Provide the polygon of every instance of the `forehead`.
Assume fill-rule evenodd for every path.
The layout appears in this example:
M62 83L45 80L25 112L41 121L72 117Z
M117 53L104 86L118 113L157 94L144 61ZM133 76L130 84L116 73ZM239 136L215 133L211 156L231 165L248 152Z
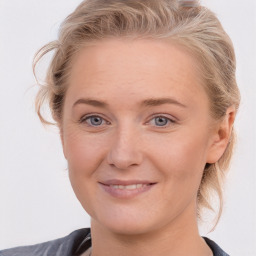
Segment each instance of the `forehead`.
M187 51L179 45L169 41L159 40L139 39L135 40L115 39L107 39L89 46L85 46L73 59L70 73L68 90L72 97L76 97L76 94L86 94L86 96L96 96L106 97L120 94L129 96L133 95L135 101L137 96L143 95L144 98L151 97L153 93L155 97L162 97L168 95L181 98L195 98L200 97L200 94L205 94L200 76L196 67L197 65L196 59Z

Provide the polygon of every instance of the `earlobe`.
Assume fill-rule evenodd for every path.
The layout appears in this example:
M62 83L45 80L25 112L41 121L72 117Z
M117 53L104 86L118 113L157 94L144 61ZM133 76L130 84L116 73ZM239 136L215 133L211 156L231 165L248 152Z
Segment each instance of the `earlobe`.
M224 119L217 125L213 135L212 138L207 158L207 163L211 163L209 164L215 163L219 160L224 153L230 141L232 133L234 120L235 120L236 111L234 106L230 106L227 110Z

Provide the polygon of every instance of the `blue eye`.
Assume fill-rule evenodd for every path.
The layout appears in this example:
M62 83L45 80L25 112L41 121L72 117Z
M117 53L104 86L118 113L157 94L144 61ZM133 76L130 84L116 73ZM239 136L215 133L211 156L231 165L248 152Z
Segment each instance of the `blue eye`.
M95 115L93 116L89 116L82 119L81 122L86 122L89 126L93 126L96 127L101 125L105 123L104 122L106 123L106 121L102 118L99 116Z
M165 126L168 122L169 120L167 118L163 117L156 117L155 120L155 124L158 126Z
M158 116L154 117L153 119L151 119L150 123L155 126L162 127L164 127L170 124L170 123L174 123L174 121L169 118L162 116Z

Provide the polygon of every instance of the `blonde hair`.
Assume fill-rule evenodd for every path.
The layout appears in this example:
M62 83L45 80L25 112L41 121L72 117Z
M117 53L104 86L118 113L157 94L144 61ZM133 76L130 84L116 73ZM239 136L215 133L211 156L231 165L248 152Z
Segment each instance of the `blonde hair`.
M208 94L211 105L211 114L217 121L225 116L227 108L233 104L238 111L240 99L239 90L236 83L235 73L236 65L234 50L230 39L223 29L215 14L205 7L201 6L198 1L158 0L85 0L64 21L60 28L58 40L49 43L39 50L35 57L34 69L40 59L48 52L54 50L54 54L45 79L46 84L41 86L36 99L36 109L42 123L48 123L41 114L41 109L44 102L48 100L53 118L59 126L62 119L62 110L70 67L70 63L74 54L87 44L107 38L116 38L137 39L141 38L158 39L170 39L182 45L197 58L200 66L205 88ZM230 162L235 140L233 129L229 144L224 153L217 163L211 164L206 164L198 194L198 217L200 217L201 210L205 208L213 210L211 199L212 194L217 194L219 201L219 207L217 211L217 223L221 215L223 202L222 183Z

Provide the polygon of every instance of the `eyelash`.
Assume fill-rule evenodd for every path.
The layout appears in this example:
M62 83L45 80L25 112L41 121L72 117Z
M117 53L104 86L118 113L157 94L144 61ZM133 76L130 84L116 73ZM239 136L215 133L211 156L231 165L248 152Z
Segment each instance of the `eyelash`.
M162 126L153 125L159 128L163 128L162 129L166 128L170 125L172 124L172 125L176 123L175 120L170 118L163 115L156 115L152 117L151 118L146 124L148 124L153 120L157 121L156 120L156 118L161 118L167 121L167 124L166 124Z
M109 124L111 123L107 121L102 117L98 115L86 115L88 116L83 116L79 121L79 123L87 123L88 126L91 127L101 127L99 126L95 126L91 124L88 124L87 121L88 120L92 119L93 118L99 118L103 121L104 121L108 124Z
M91 127L97 128L101 126L102 122L105 122L107 123L105 124L109 124L111 123L107 121L102 117L98 115L86 115L88 116L83 116L79 121L79 123L87 123L88 126ZM156 127L163 128L167 128L167 126L171 124L175 124L176 122L175 120L170 118L163 115L156 115L152 117L151 118L148 122L145 123L147 124L151 123L149 122L157 118L162 118L166 120L167 120L167 125L159 126L155 125ZM101 120L102 121L99 126L95 126L91 124L89 124L88 125L87 120L90 120L92 118L100 118Z

